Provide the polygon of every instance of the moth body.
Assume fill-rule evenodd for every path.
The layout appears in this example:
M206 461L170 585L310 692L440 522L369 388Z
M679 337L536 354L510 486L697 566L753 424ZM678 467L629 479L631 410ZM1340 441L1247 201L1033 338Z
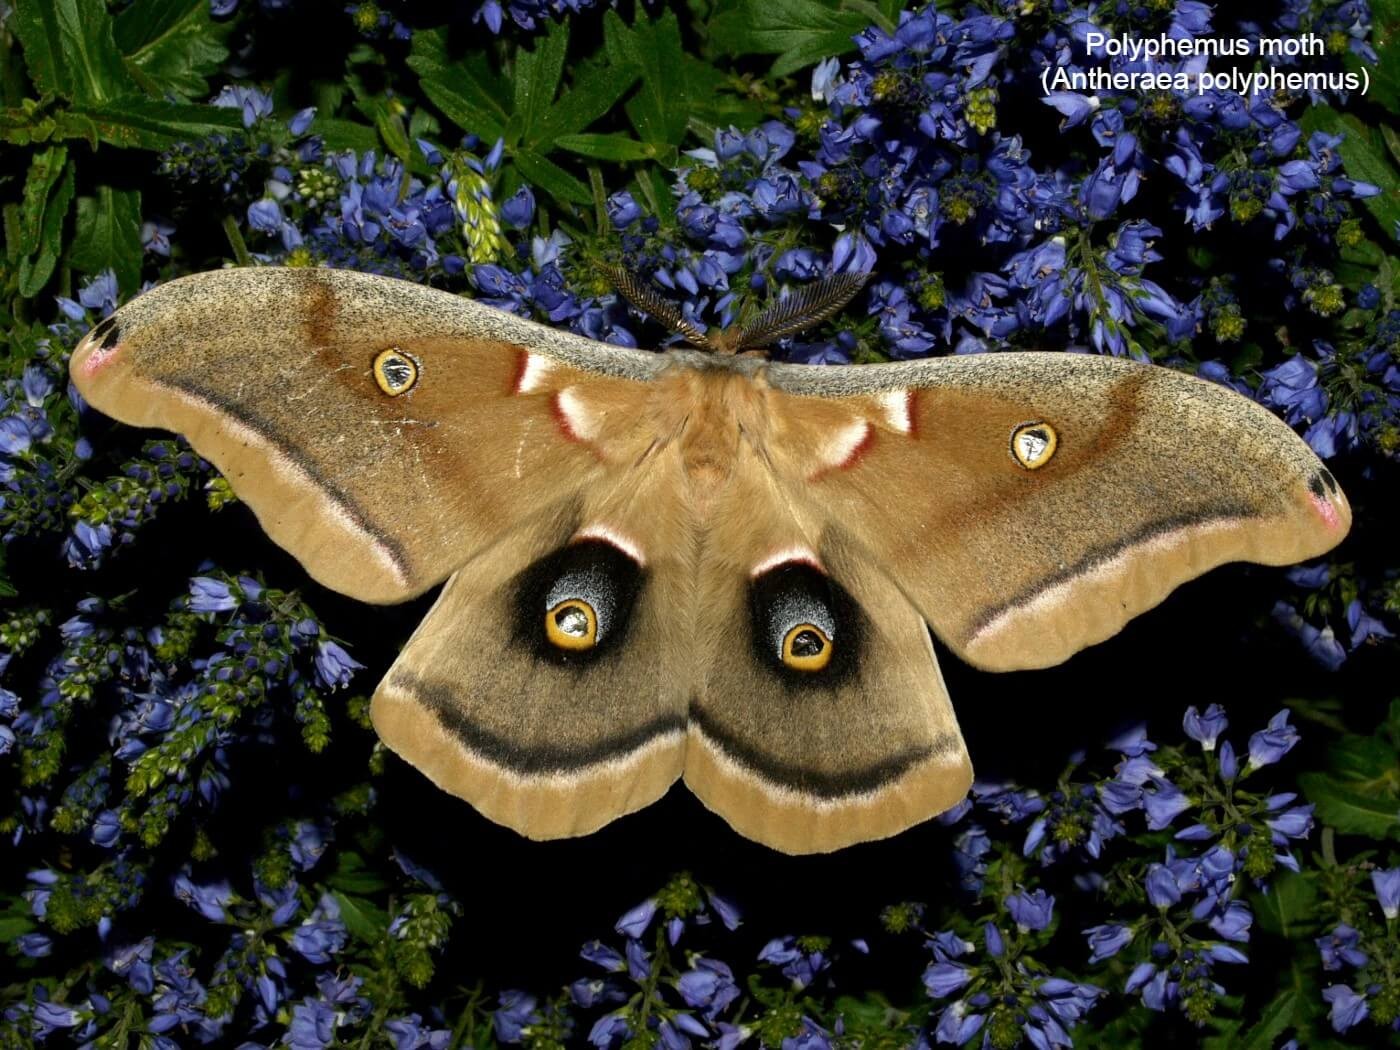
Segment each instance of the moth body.
M970 761L934 657L930 631L955 655L989 671L1050 666L1111 635L1185 581L1229 560L1281 565L1323 554L1347 534L1351 511L1339 486L1299 437L1268 411L1225 388L1165 369L1071 353L1004 353L844 368L794 366L723 352L677 314L676 326L704 350L647 351L604 345L410 283L345 271L251 268L196 275L153 289L96 327L72 355L71 378L92 406L128 423L177 431L221 470L266 531L324 585L370 603L394 603L446 584L375 693L371 717L385 743L440 786L535 839L584 834L654 801L679 779L742 834L791 853L823 851L894 834L958 803L972 780ZM725 347L764 346L851 296L858 280L779 304Z

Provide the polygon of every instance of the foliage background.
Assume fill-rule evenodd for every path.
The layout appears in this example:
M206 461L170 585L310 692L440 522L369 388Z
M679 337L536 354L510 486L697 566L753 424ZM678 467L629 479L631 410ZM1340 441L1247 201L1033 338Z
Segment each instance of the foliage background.
M1393 513L1400 385L1400 136L1400 6L1299 0L1210 8L1190 0L1072 6L1061 2L939 4L902 16L897 0L724 0L609 8L580 0L342 5L289 0L10 0L0 5L3 394L0 405L4 620L0 627L0 1044L394 1046L1022 1044L1372 1045L1395 1038L1400 1005L1400 703L1395 702L1397 583ZM1188 586L1112 640L1051 671L989 677L939 653L981 778L974 803L895 839L816 858L784 858L738 838L683 791L584 840L532 845L444 796L375 744L363 700L428 604L366 610L319 588L267 541L217 477L177 441L107 424L66 392L66 355L85 330L149 282L225 264L349 265L423 280L601 338L654 346L666 333L617 303L595 265L620 260L657 276L701 323L720 323L830 269L874 269L869 293L785 357L833 364L1015 346L1130 353L1226 382L1284 414L1329 462L1357 509L1354 535L1326 561L1287 572L1230 566ZM1124 33L1324 36L1323 69L1369 69L1370 95L1154 97L1038 97L1041 67L1082 65L1088 23Z

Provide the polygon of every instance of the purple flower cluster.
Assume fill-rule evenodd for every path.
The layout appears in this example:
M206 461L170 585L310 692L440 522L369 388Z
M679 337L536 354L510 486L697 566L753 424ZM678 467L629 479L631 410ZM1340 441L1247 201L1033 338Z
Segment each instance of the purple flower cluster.
M985 952L997 961L1037 946L1032 934L1046 929L1053 920L1055 898L1041 889L997 895L990 878L1018 859L996 845L996 827L1026 829L1019 856L1036 861L1041 871L1072 864L1074 888L1105 891L1110 876L1139 910L1084 929L1091 964L1122 957L1132 962L1123 989L1153 1011L1177 1009L1198 1025L1212 1017L1225 989L1214 977L1217 965L1242 965L1254 915L1240 892L1250 882L1263 886L1279 869L1300 870L1290 845L1307 837L1313 828L1313 805L1299 804L1295 793L1258 794L1242 785L1259 770L1277 763L1300 739L1285 710L1252 735L1242 756L1223 735L1229 722L1219 704L1188 709L1182 722L1186 736L1200 745L1198 754L1156 744L1139 727L1124 734L1109 745L1121 755L1112 776L1095 782L1064 781L1047 796L1006 785L974 784L973 798L944 817L946 824L965 824L956 841L956 857L965 890L995 902L1014 932L992 921L981 932ZM982 989L980 997L963 995L940 1016L941 1040L960 1043L995 1019L996 1004L1019 996L1013 1013L1035 1045L1055 1045L1048 1027L1038 1037L1030 1029L1045 1022L1035 1007L1037 969L1029 967L1024 988ZM933 940L935 963L924 975L931 994L943 998L970 985L977 970L966 959L974 945L946 932ZM1121 862L1105 867L1112 844L1131 835L1127 821L1135 817L1149 833L1171 831L1174 844L1130 869ZM1042 1007L1060 1025L1076 1019L1096 998L1077 984L1073 1001ZM997 964L987 979L1005 982L1016 969Z
M1345 1033L1370 1018L1375 1024L1392 1032L1400 1032L1400 944L1396 935L1400 928L1400 867L1385 869L1373 867L1368 871L1373 903L1360 899L1354 926L1344 921L1316 941L1323 969L1333 981L1322 993L1329 1006L1329 1022L1336 1033ZM1381 922L1374 919L1374 906L1379 905Z

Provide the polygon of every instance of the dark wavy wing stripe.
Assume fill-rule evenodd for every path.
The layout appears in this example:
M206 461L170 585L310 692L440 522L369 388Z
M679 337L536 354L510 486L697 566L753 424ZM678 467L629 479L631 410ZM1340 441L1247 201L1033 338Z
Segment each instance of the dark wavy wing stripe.
M469 718L455 698L459 690L449 683L422 679L406 670L393 672L390 683L414 698L435 716L441 726L470 750L503 768L522 775L569 773L632 753L659 737L685 731L686 719L678 714L663 715L630 731L600 740L587 747L575 748L534 746L526 750L519 744L484 728Z
M1122 538L1093 548L1071 566L1043 578L1005 602L979 613L970 624L964 640L970 640L998 618L1015 609L1029 604L1042 594L1091 571L1135 547L1172 532L1220 521L1237 520L1258 516L1257 509L1245 504L1220 504L1212 507L1151 522Z
M960 741L951 734L943 734L928 745L909 748L882 761L859 770L835 773L803 767L780 760L743 741L701 710L697 705L692 705L689 721L730 757L770 783L818 798L833 800L873 791L897 781L917 765L932 757L960 750Z
M215 392L192 380L171 378L162 379L146 376L147 381L181 391L251 430L274 447L300 470L359 528L372 538L388 555L404 578L411 578L412 566L402 544L378 525L358 501L341 487L326 477L312 460L275 426L244 407L221 399Z

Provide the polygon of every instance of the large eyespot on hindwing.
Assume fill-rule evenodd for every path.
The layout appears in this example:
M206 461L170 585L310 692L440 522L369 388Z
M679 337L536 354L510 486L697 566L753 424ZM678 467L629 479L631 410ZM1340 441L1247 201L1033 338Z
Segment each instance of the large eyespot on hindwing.
M383 393L391 397L396 397L406 393L416 385L419 377L419 367L415 358L396 347L389 347L379 352L373 361L372 370L376 384Z
M603 539L589 538L576 541L539 560L516 578L513 607L515 639L540 657L558 664L580 663L595 660L617 646L625 634L632 608L643 578L642 566L636 559L616 545Z
M861 630L860 610L844 589L814 565L804 560L787 561L757 573L749 584L754 648L759 662L790 684L830 686L850 675L856 667Z
M1013 429L1010 440L1010 454L1017 464L1028 470L1037 470L1049 463L1058 448L1058 436L1054 427L1046 421L1035 421L1021 424Z

